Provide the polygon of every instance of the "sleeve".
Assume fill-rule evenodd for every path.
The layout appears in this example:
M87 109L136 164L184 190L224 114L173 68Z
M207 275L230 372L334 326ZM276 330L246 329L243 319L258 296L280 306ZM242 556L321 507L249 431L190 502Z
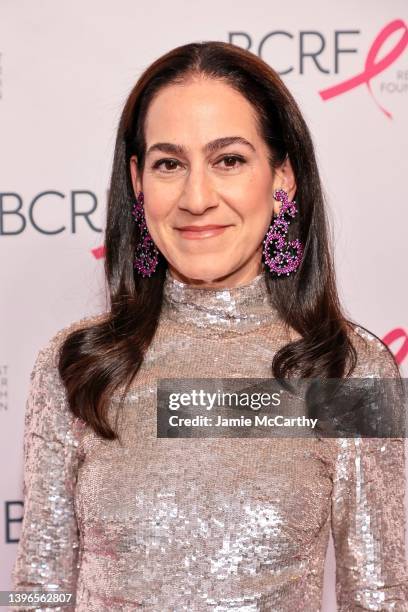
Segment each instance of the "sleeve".
M337 438L338 450L333 480L331 512L332 530L336 561L336 591L338 612L351 612L356 610L397 611L408 611L408 573L405 554L405 438ZM394 364L390 364L388 355L380 377L396 377Z
M74 416L68 410L65 389L60 378L55 360L55 336L38 354L31 373L28 397L26 404L24 428L24 475L23 484L24 510L21 533L15 562L12 569L12 590L38 590L44 592L59 590L72 593L75 598L78 569L79 536L74 507L74 496L77 468L77 446L72 426ZM23 608L19 606L19 610L74 610L74 605L54 607L36 603Z

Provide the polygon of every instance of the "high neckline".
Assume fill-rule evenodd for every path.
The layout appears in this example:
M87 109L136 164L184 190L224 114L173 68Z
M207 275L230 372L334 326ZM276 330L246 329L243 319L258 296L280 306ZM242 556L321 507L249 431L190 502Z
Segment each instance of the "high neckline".
M216 330L243 333L273 323L279 319L278 313L272 304L266 283L265 272L263 271L250 281L236 287L215 289L198 287L175 279L167 268L163 290L163 316L174 321L210 331Z

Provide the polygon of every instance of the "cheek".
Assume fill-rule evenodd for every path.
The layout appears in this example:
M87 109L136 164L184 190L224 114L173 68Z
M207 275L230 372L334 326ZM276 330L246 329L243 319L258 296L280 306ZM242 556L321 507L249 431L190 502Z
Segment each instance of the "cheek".
M166 219L174 207L174 200L168 190L167 191L163 185L161 188L145 188L149 195L147 200L145 198L145 215L148 222L159 225L161 221Z
M143 176L143 189L145 196L145 206L146 216L150 216L152 218L159 218L165 214L172 204L174 200L174 189L169 182L158 180L156 176L152 175L149 171L146 171Z
M236 202L239 202L241 207L245 206L249 210L257 213L261 209L271 208L272 180L267 172L248 172L237 178L236 181L231 181L230 185L225 187L225 194L229 194Z
M273 203L270 196L270 193L265 190L257 188L257 189L244 191L245 195L241 193L236 209L245 221L250 221L253 226L257 228L269 225L273 212Z

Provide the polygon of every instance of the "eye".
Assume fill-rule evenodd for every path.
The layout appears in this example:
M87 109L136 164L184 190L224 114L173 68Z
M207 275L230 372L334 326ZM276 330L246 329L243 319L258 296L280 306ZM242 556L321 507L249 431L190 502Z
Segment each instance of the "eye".
M243 164L247 162L246 161L243 157L236 155L227 155L222 158L216 163L218 164L224 161L227 163L223 168L227 170L232 170L239 167Z
M160 170L160 172L165 173L173 173L181 164L178 160L170 158L165 158L157 160L151 168ZM224 155L221 159L216 162L215 165L221 164L221 162L225 162L224 169L228 171L233 170L239 167L247 161L242 156L236 155Z
M156 161L153 165L153 169L159 169L164 163L166 169L161 171L169 173L171 173L179 164L178 160L173 159L169 158L164 158L166 159L161 159Z

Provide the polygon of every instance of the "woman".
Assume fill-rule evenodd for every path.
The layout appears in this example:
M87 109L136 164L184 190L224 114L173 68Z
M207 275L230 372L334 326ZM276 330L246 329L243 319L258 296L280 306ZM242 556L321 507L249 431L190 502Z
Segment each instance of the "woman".
M156 436L156 387L163 378L399 377L398 369L390 351L377 337L346 319L339 304L328 242L322 191L310 133L293 98L273 69L251 53L222 42L184 44L155 61L142 75L127 99L118 130L107 214L105 263L111 303L107 312L74 323L58 332L40 352L34 367L26 415L25 444L25 516L13 576L15 589L31 585L75 592L77 611L129 610L314 610L320 610L324 560L331 526L337 563L337 593L339 610L408 610L408 582L404 556L404 439L394 438L167 439Z

